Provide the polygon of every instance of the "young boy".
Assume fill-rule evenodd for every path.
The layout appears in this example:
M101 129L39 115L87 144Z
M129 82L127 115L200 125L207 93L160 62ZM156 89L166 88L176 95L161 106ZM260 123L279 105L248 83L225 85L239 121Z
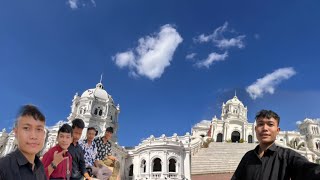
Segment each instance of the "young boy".
M89 127L87 130L87 134L86 139L79 141L79 145L80 145L83 151L86 165L87 168L91 168L92 170L92 174L98 178L99 179L107 179L111 176L112 172L110 169L103 165L103 162L98 160L97 155L97 146L94 141L93 141L98 132L94 127Z
M45 171L40 159L35 155L43 148L45 140L45 117L38 109L38 108L32 105L24 105L20 110L17 116L14 128L15 137L18 143L18 147L15 151L8 154L4 157L0 159L0 180L9 179L17 179L15 180L26 179L31 180L46 179Z
M298 180L302 179L309 180L320 180L320 165L310 162L304 157L295 151L290 149L281 147L276 145L275 142L277 136L280 130L279 126L280 118L276 113L270 110L262 110L256 114L256 127L255 125L256 136L259 141L259 145L255 149L250 151L245 154L237 168L231 180Z
M121 180L119 171L120 169L120 165L119 161L117 161L116 157L112 156L111 142L110 141L112 137L113 133L113 129L112 127L108 127L107 129L106 127L105 135L101 137L94 139L95 144L97 145L97 149L98 153L97 157L100 161L101 162L102 161L105 166L113 167L113 169L112 176L108 179L111 180Z
M43 157L42 162L45 168L46 174L49 179L69 179L71 175L72 165L72 158L70 154L68 152L68 146L69 148L71 141L72 143L72 130L71 126L67 124L63 124L58 131L58 135L57 139L58 143L57 145L51 148L45 153Z
M78 143L79 139L81 138L82 132L85 126L85 125L82 119L74 119L72 122L73 140L68 149L68 150L71 155L73 159L72 164L72 169L71 180L78 180L83 179L83 175L86 179L91 179L86 169L85 164L84 155L81 148Z

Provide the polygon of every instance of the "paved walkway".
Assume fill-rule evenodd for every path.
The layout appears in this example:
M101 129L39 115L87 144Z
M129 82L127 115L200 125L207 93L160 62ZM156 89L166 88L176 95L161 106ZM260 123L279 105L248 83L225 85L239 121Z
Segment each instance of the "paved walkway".
M215 174L199 175L192 175L192 180L230 180L233 174L234 173L227 173L223 174Z

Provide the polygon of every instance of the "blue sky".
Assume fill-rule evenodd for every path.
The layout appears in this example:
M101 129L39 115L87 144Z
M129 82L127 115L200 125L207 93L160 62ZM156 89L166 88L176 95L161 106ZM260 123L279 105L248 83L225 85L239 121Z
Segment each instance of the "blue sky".
M190 131L191 126L205 119L209 120L215 115L220 116L222 103L233 97L236 90L238 98L248 107L249 122L253 122L255 113L261 109L274 109L281 117L281 129L286 130L296 130L296 122L306 118L320 118L320 85L319 81L320 53L320 14L318 1L239 1L153 0L122 0L118 1L106 0L36 0L32 2L13 0L3 0L0 6L0 95L2 102L0 106L0 129L12 127L16 112L21 105L31 103L40 107L47 117L47 125L52 125L59 120L65 120L69 114L73 96L95 86L99 81L103 72L103 83L107 91L121 107L119 119L119 144L132 147L151 135L159 136L163 134L170 136L174 133L182 135Z

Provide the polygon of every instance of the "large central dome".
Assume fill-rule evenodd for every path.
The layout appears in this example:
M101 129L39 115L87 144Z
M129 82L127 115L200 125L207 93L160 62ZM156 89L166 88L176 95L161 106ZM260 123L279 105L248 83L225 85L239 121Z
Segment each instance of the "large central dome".
M239 105L244 106L242 102L236 97L238 96L234 96L234 97L226 102L226 106L228 104Z
M89 89L83 92L83 95L82 93L81 98L96 98L106 101L111 100L112 102L112 99L110 95L105 91L103 86L102 83L99 83L97 84L95 89Z

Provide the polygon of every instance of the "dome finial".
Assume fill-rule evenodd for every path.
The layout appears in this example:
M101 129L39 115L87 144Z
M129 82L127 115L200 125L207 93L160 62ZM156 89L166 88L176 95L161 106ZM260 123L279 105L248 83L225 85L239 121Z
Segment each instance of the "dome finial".
M102 72L100 79L100 83L102 83L103 74Z
M235 92L235 98L237 96L236 93L236 89Z

